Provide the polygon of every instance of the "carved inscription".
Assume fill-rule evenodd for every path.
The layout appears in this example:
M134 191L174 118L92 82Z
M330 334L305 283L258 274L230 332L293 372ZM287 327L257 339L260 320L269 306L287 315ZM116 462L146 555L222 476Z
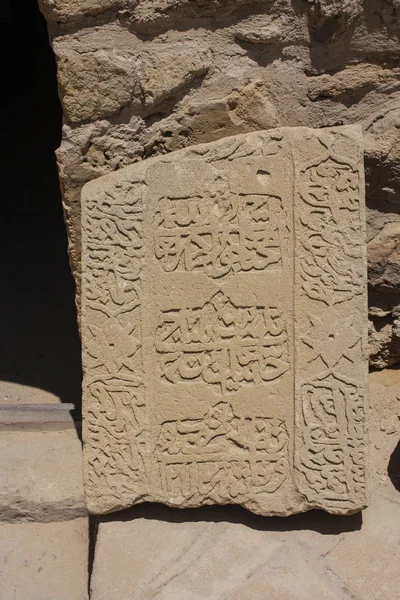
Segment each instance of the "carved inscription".
M261 271L280 267L282 259L280 235L281 203L280 198L268 195L255 195L239 196L222 189L205 198L187 198L175 200L164 198L160 200L155 222L155 253L164 270L168 272L179 270L203 273L216 279L226 275L241 272Z
M366 290L362 152L361 133L354 127L317 130L290 128L246 134L148 159L85 185L82 195L82 317L85 490L89 512L106 513L149 500L183 508L215 503L240 504L261 515L286 515L318 507L336 514L350 514L366 506Z
M299 489L310 503L317 505L323 498L327 507L340 510L362 505L366 496L365 469L365 399L363 389L365 373L363 366L365 359L363 324L359 317L365 313L365 266L362 230L363 217L360 205L360 154L349 142L346 148L348 155L339 154L337 148L343 139L314 134L310 139L313 149L306 162L298 157L299 174L296 180L297 204L297 273L301 287L296 307L299 314L306 315L307 326L302 336L299 331L298 371L297 460L297 480Z
M303 204L301 212L301 228L299 232L300 245L298 245L303 292L312 299L319 300L330 306L346 301L363 292L363 279L362 246L357 233L360 229L358 168L341 157L327 151L309 163L302 171L297 189Z
M156 446L160 465L162 482L165 490L172 498L189 499L200 497L213 502L227 502L238 501L254 493L272 493L277 491L287 476L289 471L288 452L288 435L284 422L278 419L257 416L246 418L237 416L229 403L220 401L209 409L203 418L163 422Z
M113 190L101 191L86 207L85 250L86 268L83 275L83 287L85 298L82 314L85 416L84 423L86 471L86 486L96 505L99 487L107 503L112 503L131 498L145 485L146 477L144 458L148 425L145 397L141 348L141 304L142 292L140 282L143 252L142 231L143 212L140 185L125 184Z
M300 451L300 470L301 474L299 478L301 489L305 491L309 501L316 502L322 498L329 504L340 504L356 501L359 493L364 493L365 484L364 461L364 399L359 384L333 371L328 371L301 386L302 421L300 429L303 441Z
M145 475L144 460L146 441L147 417L142 390L137 388L134 382L121 378L110 378L92 382L87 386L93 400L86 416L86 429L90 445L90 453L88 458L90 465L89 483L95 490L97 485L102 485L106 482L109 494L118 495L123 491L132 493L143 485L143 479ZM118 487L123 488L117 493L116 487L112 481L118 477Z
M200 382L215 385L221 394L236 391L242 386L248 384L257 384L277 379L289 369L288 348L288 340L285 322L281 311L278 307L248 306L236 307L222 291L217 293L201 307L164 311L160 318L156 334L156 349L160 356L160 365L161 377L166 381L172 383L187 382Z

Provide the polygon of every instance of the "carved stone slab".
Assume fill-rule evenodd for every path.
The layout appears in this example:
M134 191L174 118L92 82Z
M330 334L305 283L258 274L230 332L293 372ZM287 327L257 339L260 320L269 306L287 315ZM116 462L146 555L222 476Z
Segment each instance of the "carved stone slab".
M194 507L206 504L239 504L261 515L285 515L317 507L336 514L354 513L366 506L366 279L363 157L360 131L356 126L330 129L283 128L227 138L144 161L87 184L83 191L83 263L82 338L83 342L85 490L89 511L102 514L148 500L173 506Z

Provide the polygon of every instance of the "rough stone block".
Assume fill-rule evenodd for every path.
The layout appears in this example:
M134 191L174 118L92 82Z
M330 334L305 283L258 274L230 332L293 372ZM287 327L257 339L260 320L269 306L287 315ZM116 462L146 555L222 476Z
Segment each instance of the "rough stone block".
M374 600L379 599L390 600L398 596L400 587L400 575L397 561L400 551L400 504L399 493L393 489L384 497L378 498L374 504L374 510L366 511L362 529L349 536L343 537L327 555L327 565L340 579L350 598L357 600Z
M82 471L82 447L75 430L70 429L63 431L1 431L0 442L0 469L2 481L0 493L0 521L62 521L79 517L87 514L83 494Z
M353 513L366 506L365 418L367 365L365 332L367 319L363 156L360 130L356 127L317 130L285 128L242 135L198 146L136 164L87 184L83 192L83 277L82 320L84 388L85 490L90 512L105 513L148 500L185 508L209 504L239 504L262 515L285 515L318 507L337 514Z
M317 561L322 548L318 548L314 554L305 550L312 546L320 536L314 532L281 532L261 531L247 524L229 522L228 515L219 522L214 521L216 514L207 522L201 518L196 522L169 522L158 515L153 518L136 518L132 521L100 523L99 527L91 583L91 600L148 600L155 598L162 600L196 600L211 599L258 600L266 598L277 600L350 600L341 590L340 584L333 579ZM331 535L321 544L326 552L335 542L335 536Z

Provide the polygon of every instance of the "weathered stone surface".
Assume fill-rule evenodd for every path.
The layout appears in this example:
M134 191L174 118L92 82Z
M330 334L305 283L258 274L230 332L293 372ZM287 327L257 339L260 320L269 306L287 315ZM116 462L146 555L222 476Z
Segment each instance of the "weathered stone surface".
M369 119L365 124L365 160L368 206L368 228L367 233L369 241L378 234L387 222L400 222L400 106L399 101L394 101Z
M246 515L239 514L239 522L230 522L232 516L227 510L225 514L211 515L209 523L204 513L196 522L188 518L182 521L156 511L153 518L140 518L140 513L134 520L101 523L99 527L91 586L91 600L149 600L156 597L162 600L171 600L188 598L192 600L213 599L257 600L270 597L279 600L302 600L318 598L318 600L342 600L350 598L343 594L339 582L318 563L321 552L320 548L305 560L305 549L315 545L318 533L308 531L283 533L259 530L256 524L246 521ZM329 549L333 542L328 545L325 540L324 550ZM240 522L241 516L245 522Z
M252 0L40 0L41 8L47 19L59 70L60 89L66 120L58 157L68 231L71 262L76 281L79 307L81 272L81 224L80 191L85 182L142 159L232 135L281 126L304 126L316 128L358 123L364 127L365 150L368 238L376 236L385 224L400 220L400 160L399 110L400 6L397 0L345 0L280 0L276 2ZM400 359L383 348L378 360L384 365L393 364ZM371 313L371 328L378 332L381 325ZM377 350L372 337L371 356Z
M374 288L383 291L390 291L395 293L400 286L400 222L393 222L386 224L383 228L368 244L368 264L370 283Z
M2 474L2 484L0 492L0 521L35 521L46 522L73 519L87 514L83 496L82 473L82 453L81 444L74 429L63 431L1 431L0 442L0 470Z
M376 368L383 368L397 364L400 360L400 296L398 291L400 287L400 222L385 223L383 228L368 244L368 266L370 289L370 306L369 310L371 319L369 330L370 364Z
M389 600L397 596L400 583L400 575L394 557L398 556L400 551L400 507L399 494L391 489L387 494L387 498L377 498L373 511L365 511L362 530L351 537L343 537L337 545L327 554L327 566L335 573L342 583L344 588L350 591L350 597L356 600L373 600L380 598Z
M84 380L85 493L90 512L104 513L148 500L184 507L205 504L240 504L257 513L285 515L318 507L337 514L353 513L366 505L365 443L366 311L366 264L361 131L357 126L316 131L304 128L280 129L237 136L152 159L91 182L83 189L83 266L82 327Z
M125 0L39 0L39 5L43 13L48 19L57 23L75 22L88 17L93 17L113 8L120 8Z
M386 84L397 83L400 75L400 68L391 69L365 63L352 66L349 66L335 74L324 74L313 78L309 86L308 93L308 97L313 101L323 98L333 98L342 96L350 92L354 93L377 84Z
M164 100L174 95L183 87L207 72L210 62L208 50L205 45L186 43L170 45L164 44L162 50L156 45L151 45L138 56L135 45L128 44L124 46L125 36L119 36L115 33L109 37L117 42L116 46L103 49L100 41L94 35L90 51L83 52L77 44L71 49L60 42L57 43L59 60L58 65L58 75L64 111L68 120L72 122L78 122L95 118L103 118L119 112L125 107L148 114Z
M8 600L88 600L88 522L87 517L61 523L40 523L0 524L0 561L1 599Z
M369 345L370 363L373 368L382 369L398 364L400 357L400 308L396 306L393 310L385 311L377 315L374 315L369 324Z
M59 82L65 115L69 121L74 122L108 116L120 111L122 107L130 103L135 90L138 86L138 77L135 71L135 66L127 58L116 52L107 52L103 50L87 53L82 53L69 50L59 55L58 72Z
M400 464L395 465L397 472L393 472L393 461L390 457L400 456L400 369L386 369L379 371L374 371L369 374L368 380L370 404L370 417L369 438L371 482L371 496L379 494L379 485L388 482L388 475L392 480L397 486L396 490L400 493ZM396 494L399 500L400 494Z

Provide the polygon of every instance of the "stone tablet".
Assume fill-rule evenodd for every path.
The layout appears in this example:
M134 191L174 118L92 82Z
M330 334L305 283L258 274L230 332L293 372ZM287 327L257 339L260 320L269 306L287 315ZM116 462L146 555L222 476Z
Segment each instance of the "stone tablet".
M356 126L330 129L283 128L227 138L144 161L86 184L82 194L83 256L82 335L83 340L85 492L90 512L105 513L146 501L159 502L178 507L195 507L207 504L239 504L261 515L286 515L318 507L334 514L349 514L366 507L366 333L367 315L363 157L361 132Z

